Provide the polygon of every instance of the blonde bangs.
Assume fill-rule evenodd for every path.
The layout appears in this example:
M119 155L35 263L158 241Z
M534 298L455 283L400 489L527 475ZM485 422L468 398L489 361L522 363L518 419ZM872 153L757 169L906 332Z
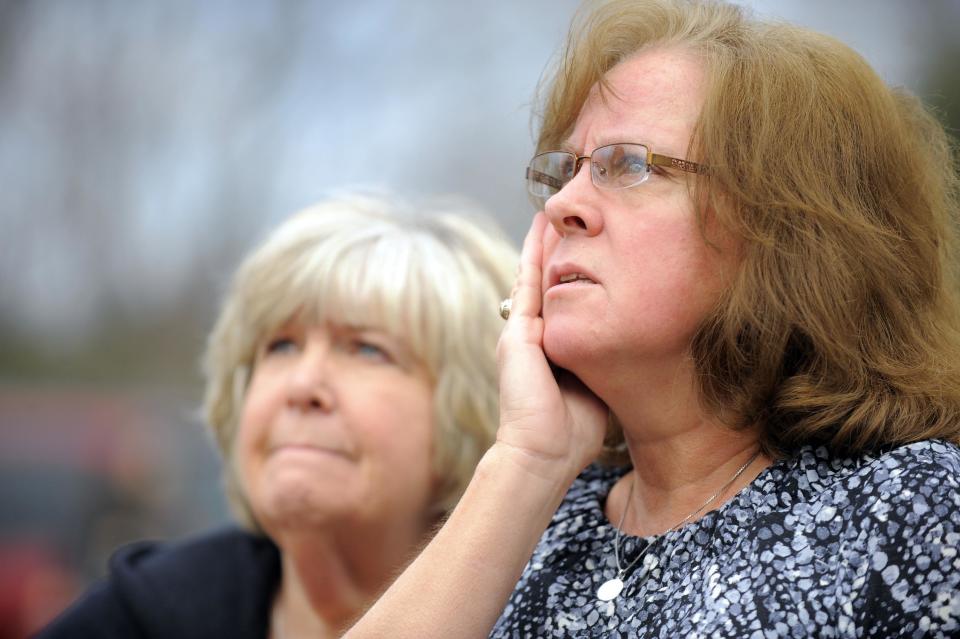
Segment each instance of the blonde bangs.
M464 279L465 270L452 253L451 249L429 234L417 232L418 221L411 220L405 234L398 236L393 222L366 221L363 226L342 228L322 240L302 231L297 238L287 232L290 242L279 242L259 257L261 265L245 275L254 285L249 287L245 305L249 311L247 319L250 331L263 339L295 315L309 324L329 324L380 330L403 342L435 377L443 353L455 343L446 327L451 323L470 322L464 315L465 284L485 285ZM486 283L490 296L497 296L493 286Z

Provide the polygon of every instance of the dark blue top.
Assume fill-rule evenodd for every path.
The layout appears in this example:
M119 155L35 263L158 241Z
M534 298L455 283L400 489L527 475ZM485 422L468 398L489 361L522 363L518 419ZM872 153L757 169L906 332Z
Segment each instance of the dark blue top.
M616 575L613 547L615 529L604 516L604 502L611 486L626 470L591 466L576 480L539 543L491 637L736 637L770 639L777 637L960 637L960 449L951 444L927 440L879 454L852 458L830 455L825 448L803 448L798 454L774 463L724 506L679 529L657 537L622 537L625 566L650 544L650 551L626 574L624 592L612 602L598 601L596 588Z
M178 639L206 638L263 639L267 636L272 601L280 582L280 559L278 550L270 540L231 527L171 544L139 542L121 548L111 558L109 576L96 584L37 637L43 639L123 638Z

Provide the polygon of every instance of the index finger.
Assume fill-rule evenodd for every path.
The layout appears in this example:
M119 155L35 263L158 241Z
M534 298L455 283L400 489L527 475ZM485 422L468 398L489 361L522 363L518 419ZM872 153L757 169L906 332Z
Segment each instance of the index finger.
M547 222L544 212L538 212L534 217L532 224L524 240L520 258L520 269L517 280L516 290L513 297L513 305L511 311L511 317L517 315L531 318L535 318L539 316L542 304L542 269L543 237Z

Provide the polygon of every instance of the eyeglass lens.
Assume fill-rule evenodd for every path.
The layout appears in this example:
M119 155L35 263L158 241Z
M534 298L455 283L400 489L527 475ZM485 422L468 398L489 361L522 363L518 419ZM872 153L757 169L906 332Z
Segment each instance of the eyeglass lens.
M604 146L595 149L589 158L582 161L590 161L591 180L596 187L607 189L620 189L634 186L644 181L647 176L647 149L644 145L623 143ZM571 153L555 151L538 154L532 159L527 169L527 191L542 204L548 198L555 194L573 178L578 167L578 157Z

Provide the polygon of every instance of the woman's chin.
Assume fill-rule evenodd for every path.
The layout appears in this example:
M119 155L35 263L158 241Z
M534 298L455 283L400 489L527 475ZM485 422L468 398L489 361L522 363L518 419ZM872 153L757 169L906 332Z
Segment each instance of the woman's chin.
M545 354L550 362L579 376L584 366L588 366L597 356L595 345L584 338L584 333L562 321L545 323L543 341L543 347Z
M350 495L345 493L342 486L325 486L320 483L309 484L278 481L264 487L257 495L251 495L252 506L258 517L266 529L292 528L297 529L325 527L346 518L358 508L351 501Z

